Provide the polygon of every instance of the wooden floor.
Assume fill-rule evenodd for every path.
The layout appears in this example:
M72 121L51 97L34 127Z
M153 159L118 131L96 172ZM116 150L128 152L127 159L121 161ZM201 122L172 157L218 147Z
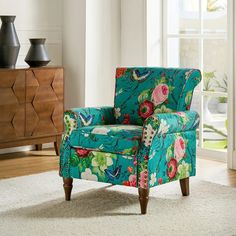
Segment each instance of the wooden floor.
M52 149L46 149L48 150L38 151L30 151L14 153L6 154L0 154L0 179L20 176L34 174L48 171L53 170L57 170L59 165L59 157L55 155L55 151Z
M40 151L31 151L15 153L7 154L0 154L0 179L8 178L39 173L52 170L58 170L58 165L59 159L57 155L56 157L55 151L51 149ZM198 158L197 161L197 174L201 179L212 182L229 186L236 187L236 171L228 170L226 164L221 162L211 161Z
M228 170L227 168L227 164L225 163L214 161L212 161L200 158L197 158L197 176L204 180L219 184L225 185L227 186L236 187L236 170Z

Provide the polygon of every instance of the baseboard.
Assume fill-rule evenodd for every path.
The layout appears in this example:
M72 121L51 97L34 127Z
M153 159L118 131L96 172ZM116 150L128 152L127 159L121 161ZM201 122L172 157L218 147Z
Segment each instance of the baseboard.
M0 149L0 154L12 153L19 152L28 151L35 150L35 145L28 145L30 146L25 146L10 148ZM52 143L45 143L44 145L43 143L43 148L50 148L54 147L54 144Z

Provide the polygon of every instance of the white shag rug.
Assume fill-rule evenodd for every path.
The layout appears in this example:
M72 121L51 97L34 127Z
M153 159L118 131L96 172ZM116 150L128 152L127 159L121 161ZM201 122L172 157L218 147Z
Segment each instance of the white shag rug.
M236 188L227 187L203 181L196 178L191 178L191 195L188 197L182 197L180 191L179 183L176 182L164 185L151 189L147 215L140 215L140 210L138 198L137 189L128 187L118 186L112 186L100 183L78 180L74 180L74 186L72 194L72 200L69 202L64 201L64 194L62 186L62 180L55 171L45 173L3 180L0 181L0 236L11 235L17 236L60 235L66 236L69 235L77 235L81 236L92 235L110 236L132 235L139 236L146 235L150 236L161 235L225 235L236 235Z

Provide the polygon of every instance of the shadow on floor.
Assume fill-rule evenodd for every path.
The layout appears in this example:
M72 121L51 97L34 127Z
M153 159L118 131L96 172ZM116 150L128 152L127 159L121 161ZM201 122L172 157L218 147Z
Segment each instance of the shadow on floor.
M112 186L107 186L102 188L75 194L72 195L72 201L66 201L62 198L46 202L41 204L10 211L3 214L5 216L10 216L10 215L33 218L68 218L72 217L77 218L85 218L106 216L131 215L140 215L138 195L131 194L107 189ZM127 207L132 205L136 205L134 206L135 212L127 212Z

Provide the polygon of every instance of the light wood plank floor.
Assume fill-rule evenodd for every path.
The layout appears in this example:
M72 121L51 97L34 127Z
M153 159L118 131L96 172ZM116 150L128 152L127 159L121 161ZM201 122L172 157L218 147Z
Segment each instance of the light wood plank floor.
M50 149L46 149L42 151L32 151L22 152L7 154L0 154L0 179L8 178L39 173L52 170L58 170L58 165L59 159L56 155L54 150ZM228 170L226 164L221 162L211 161L198 158L197 161L197 175L204 180L224 185L236 187L236 171Z
M55 151L52 149L45 149L47 150L37 151L31 151L21 152L6 154L1 154L0 157L0 179L20 176L34 174L48 171L53 170L57 170L59 165L59 157L55 155Z

